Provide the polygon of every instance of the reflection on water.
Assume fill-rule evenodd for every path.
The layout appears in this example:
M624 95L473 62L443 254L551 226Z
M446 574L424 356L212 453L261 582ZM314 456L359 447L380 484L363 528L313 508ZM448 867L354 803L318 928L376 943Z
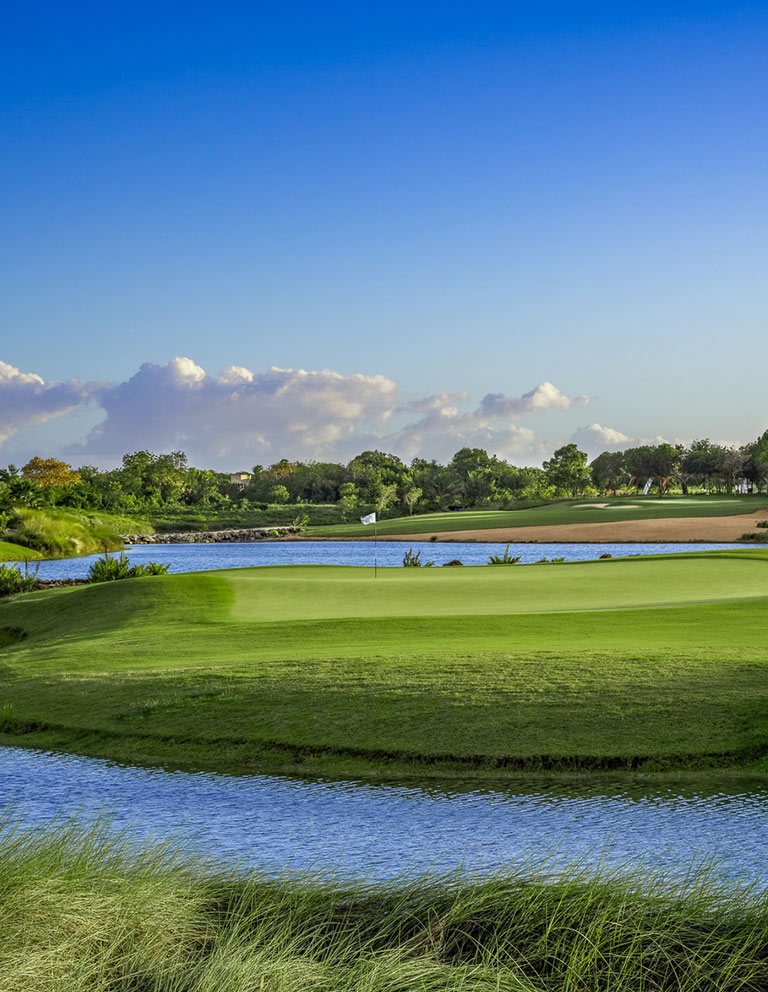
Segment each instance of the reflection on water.
M295 564L373 565L373 543L369 541L322 541L262 542L214 544L137 545L129 550L131 560L137 563L155 559L170 563L172 573L241 567ZM510 554L519 555L523 564L536 562L543 558L563 557L569 561L597 559L604 552L616 557L637 555L745 547L742 545L705 544L514 544L510 546ZM487 563L490 555L503 553L506 544L466 542L399 542L379 540L377 544L378 564L384 567L401 566L404 554L410 546L421 551L421 561L433 560L438 566L458 558L466 565ZM42 562L39 571L40 579L85 578L91 563L97 556Z
M684 871L692 860L716 856L720 871L732 878L768 884L765 844L768 825L768 790L738 792L614 785L445 789L300 780L268 776L231 777L206 773L187 773L119 766L105 761L0 747L0 805L10 803L26 823L40 824L79 810L86 818L110 809L117 827L132 826L143 836L188 838L204 852L276 872L312 869L382 879L427 871L471 870L492 872L551 855L551 865L572 863L576 859L620 865L639 861L668 871Z

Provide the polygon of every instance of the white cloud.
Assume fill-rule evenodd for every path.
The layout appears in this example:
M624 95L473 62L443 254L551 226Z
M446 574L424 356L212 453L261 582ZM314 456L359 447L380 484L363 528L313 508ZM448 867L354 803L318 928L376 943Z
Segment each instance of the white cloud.
M0 360L0 445L16 434L23 428L42 423L71 412L86 401L94 387L74 380L64 383L46 382L39 374L22 372L17 368Z
M520 397L508 396L498 393L486 395L473 415L477 423L488 423L500 417L516 417L528 412L539 412L549 409L561 409L566 410L576 405L587 405L592 399L586 395L572 398L565 395L550 382L544 382Z
M633 444L633 438L613 428L603 426L597 423L593 423L577 429L571 437L571 441L587 452L591 457L603 451L610 450L620 450Z
M145 364L126 382L100 390L99 401L106 414L104 421L91 431L79 453L118 457L124 452L146 447L152 450L184 449L202 463L247 465L257 461L272 461L282 457L329 458L355 434L357 426L367 424L372 428L390 413L395 401L396 384L383 376L343 375L329 370L313 372L272 367L267 372L256 374L241 366L230 366L219 376L211 376L188 358L177 357L165 365Z
M537 413L549 409L567 410L576 405L586 405L591 399L585 396L572 398L565 395L553 384L545 382L519 397L498 393L486 395L475 410L461 414L452 401L467 394L443 394L426 398L409 405L409 409L425 413L421 420L407 425L387 439L391 446L412 458L428 450L430 457L446 459L463 446L483 448L510 461L540 461L549 448L531 430L513 422L527 413Z
M368 447L384 448L409 459L417 455L445 460L462 446L480 447L518 463L538 462L551 451L520 418L547 410L565 411L589 401L586 397L569 398L548 381L521 395L489 394L468 411L466 392L440 393L419 397L403 397L396 382L384 376L271 367L264 373L233 364L214 376L188 357L177 357L163 365L144 363L131 378L116 384L46 383L40 376L0 363L0 443L23 428L70 412L90 398L103 410L104 417L80 444L70 444L64 451L73 461L80 457L104 466L116 464L124 453L144 448L154 451L185 450L193 464L222 468L245 468L257 462L268 464L283 457L344 461Z

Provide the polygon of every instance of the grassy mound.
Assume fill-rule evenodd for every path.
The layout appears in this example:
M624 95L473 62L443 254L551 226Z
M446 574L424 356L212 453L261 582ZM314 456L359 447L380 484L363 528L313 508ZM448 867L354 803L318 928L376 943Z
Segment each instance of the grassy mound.
M8 524L8 531L15 543L39 552L45 557L54 558L96 553L105 549L116 550L124 547L120 533L134 532L138 529L151 533L151 527L144 521L109 514L84 512L50 508L46 509L16 508Z
M0 841L0 992L114 992L217 992L221 990L298 992L494 990L592 992L733 992L768 988L768 900L764 895L718 887L704 871L689 879L687 889L638 877L575 875L558 880L535 874L476 881L466 878L422 879L393 886L345 886L310 879L272 880L209 867L162 848L137 849L99 829L83 830L72 824L56 832L7 834Z
M34 560L42 558L42 554L27 547L8 542L0 541L0 562Z
M502 776L525 770L656 769L768 765L768 550L750 550L540 566L381 570L376 581L371 569L300 566L161 576L124 583L37 592L0 604L0 629L23 630L26 636L3 649L4 740L131 760L224 770L323 773L360 775L447 774Z

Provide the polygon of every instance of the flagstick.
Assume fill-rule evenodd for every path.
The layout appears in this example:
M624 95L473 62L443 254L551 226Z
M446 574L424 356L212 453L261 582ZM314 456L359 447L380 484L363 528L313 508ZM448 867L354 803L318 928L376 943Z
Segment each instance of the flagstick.
M377 524L375 519L374 522L374 578L377 579Z

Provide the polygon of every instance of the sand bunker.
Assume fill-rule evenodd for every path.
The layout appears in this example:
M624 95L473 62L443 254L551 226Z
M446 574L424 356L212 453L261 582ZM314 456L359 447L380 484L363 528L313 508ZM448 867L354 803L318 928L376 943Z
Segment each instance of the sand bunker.
M746 532L754 532L757 518L753 513L729 516L715 517L668 518L554 525L544 525L473 530L435 532L439 539L445 541L466 541L536 543L586 543L609 542L623 543L674 542L735 542ZM412 541L425 538L412 535L386 535L386 540Z
M577 504L572 508L577 509L598 509L621 510L625 510L640 509L640 505L636 504L619 504L597 503L590 503L586 504Z

